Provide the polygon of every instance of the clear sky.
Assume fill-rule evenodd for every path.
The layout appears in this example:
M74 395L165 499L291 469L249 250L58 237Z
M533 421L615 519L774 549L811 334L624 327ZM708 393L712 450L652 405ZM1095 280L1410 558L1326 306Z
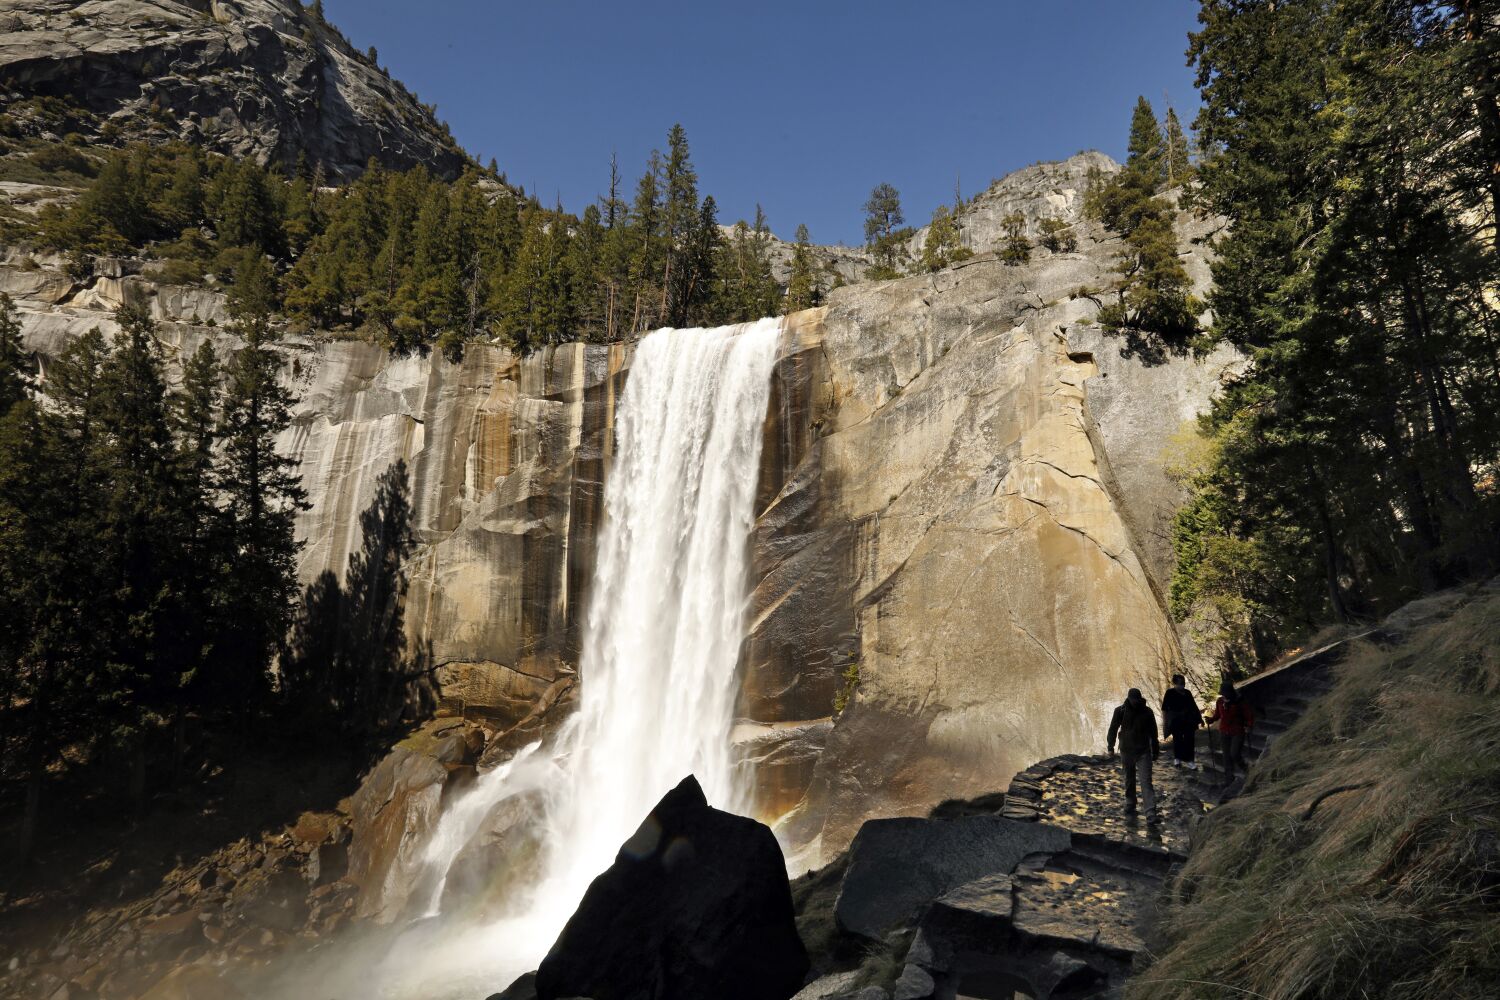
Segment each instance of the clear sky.
M873 186L886 180L899 188L909 223L923 224L937 204L951 201L956 178L969 196L1012 169L1094 147L1123 158L1131 107L1141 93L1159 107L1168 98L1187 123L1197 105L1184 53L1198 4L1192 0L532 0L324 0L327 14L360 49L376 45L381 63L448 121L458 141L482 162L494 157L512 181L577 213L604 189L613 150L631 190L651 148L663 146L668 128L679 120L686 129L703 192L716 196L724 222L751 216L760 201L775 232L787 238L804 221L816 242L862 242L862 204Z

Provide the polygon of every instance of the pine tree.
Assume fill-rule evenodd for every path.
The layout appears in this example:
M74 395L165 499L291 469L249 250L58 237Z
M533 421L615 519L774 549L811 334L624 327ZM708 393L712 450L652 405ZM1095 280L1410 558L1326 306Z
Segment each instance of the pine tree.
M817 305L822 298L821 278L813 256L809 233L806 224L800 224L797 229L786 296L786 311L790 313Z
M1165 183L1170 187L1182 185L1192 177L1192 170L1189 140L1176 115L1175 110L1169 107L1167 111L1164 127L1164 159L1166 171Z
M1148 186L1153 193L1168 181L1168 153L1164 136L1151 105L1145 97L1140 96L1133 111L1128 146L1127 171L1140 177L1144 186Z
M898 228L904 222L898 190L888 183L881 183L874 188L864 207L866 216L864 232L867 246L875 261L875 267L871 269L871 275L878 278L893 277L898 273L897 260L899 252Z
M275 299L275 279L263 257L247 251L241 257L229 301L235 331L247 345L233 354L227 367L219 435L224 445L214 477L228 509L227 544L235 568L230 575L227 605L232 610L224 646L223 678L215 693L222 703L240 703L251 711L267 690L266 668L288 628L296 589L295 560L301 546L293 534L296 513L308 507L294 460L278 451L277 438L291 425L293 396L280 382L280 359L272 348L275 338L272 309Z
M638 182L637 191L630 213L629 223L631 252L629 267L630 317L628 328L629 332L639 332L657 325L662 289L664 246L661 178L663 169L659 152L653 150L647 169Z
M1100 310L1100 322L1108 331L1129 333L1133 345L1153 354L1185 347L1198 331L1196 316L1201 307L1191 294L1191 281L1178 256L1171 207L1156 194L1167 182L1166 145L1149 103L1141 96L1132 117L1129 157L1123 169L1112 179L1094 178L1085 207L1124 240L1115 262L1114 300Z
M230 572L230 554L225 549L225 517L219 506L214 453L219 440L222 376L213 343L205 340L184 364L181 388L171 399L180 497L178 547L182 558L177 568L178 585L189 600L192 610L174 623L183 662L179 679L181 690L173 709L173 778L180 776L184 746L184 726L187 709L204 703L204 694L214 688L212 665L218 662L216 648L223 630L228 597L225 592Z
M32 385L29 358L21 339L21 328L13 302L7 294L0 292L0 416L4 415L14 405L27 398Z
M109 652L109 640L118 626L99 597L111 593L110 560L97 557L102 500L109 488L101 460L104 371L110 351L97 327L72 342L49 366L46 407L26 399L0 419L0 605L7 605L6 628L0 630L9 707L23 706L7 718L5 746L13 773L23 775L27 783L17 853L25 859L39 835L42 795L47 774L65 747L76 740L94 741L109 717L103 709L120 698L118 664Z
M573 292L576 298L577 335L592 342L602 341L606 335L606 320L607 298L605 277L602 272L604 241L606 235L599 206L591 203L585 210L569 247L568 270L573 280Z
M922 268L930 272L939 271L953 263L957 263L972 257L972 251L961 245L959 231L955 218L946 206L940 206L934 211L922 250Z
M1021 265L1029 262L1032 246L1026 234L1026 221L1024 216L1017 212L1012 212L1002 220L1003 236L997 251L1000 259L1007 265Z
M514 350L526 354L548 344L560 342L570 335L576 324L571 276L568 269L569 239L562 217L538 208L531 208L524 223L524 236L514 264L506 276L497 306L506 340Z
M1038 227L1040 235L1038 242L1045 248L1054 253L1070 253L1077 249L1077 239L1072 226L1061 218L1050 216L1040 220Z
M676 326L684 326L691 304L688 300L689 289L695 286L701 276L693 273L690 266L684 266L684 257L688 255L698 222L699 210L696 172L691 163L686 135L680 124L675 124L669 132L667 155L664 168L664 193L663 220L664 224L662 298L659 312L666 324Z
M192 596L185 592L180 571L187 563L178 553L183 537L183 495L170 419L165 369L148 307L134 301L116 312L121 332L101 373L100 460L106 483L95 559L108 575L108 590L97 597L92 613L102 614L112 625L102 690L110 693L107 719L114 739L127 750L131 764L130 792L137 811L143 808L147 773L146 739L159 723L173 714L184 674L192 670L194 651L179 642L193 613Z

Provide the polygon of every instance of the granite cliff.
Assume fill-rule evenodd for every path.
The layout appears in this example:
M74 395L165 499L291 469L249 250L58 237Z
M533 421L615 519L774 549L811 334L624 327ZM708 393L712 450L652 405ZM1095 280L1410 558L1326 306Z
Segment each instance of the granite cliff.
M1199 361L1106 336L1091 322L1098 304L1079 290L1103 285L1113 250L1104 233L1079 221L1080 249L1009 267L987 253L937 274L836 290L826 306L788 317L766 425L739 745L757 773L758 810L811 860L844 846L865 817L921 811L944 798L991 789L1031 760L1095 747L1105 706L1130 684L1154 684L1183 657L1161 599L1169 561L1162 528L1176 498L1161 459L1170 437L1205 404L1234 358L1225 352ZM447 706L504 732L566 698L576 672L579 629L612 442L612 412L631 362L629 345L561 345L522 359L498 347L473 347L462 362L393 357L365 342L294 336L284 342L287 375L302 399L285 447L299 457L312 506L300 519L303 580L344 567L377 476L399 457L411 468L418 550L406 616L414 640L430 645ZM217 293L150 283L127 261L104 261L90 279L75 281L55 262L11 254L0 268L0 287L18 300L29 345L45 360L81 331L112 325L110 310L134 289L149 297L171 354L192 350L204 337L232 347ZM1031 170L1009 189L1078 217L1069 185L1098 155ZM1183 254L1200 280L1205 267L1190 239L1201 225L1182 215Z
M321 164L330 180L355 177L372 157L397 169L423 164L440 176L456 176L468 159L433 112L333 27L293 0L13 0L0 9L0 83L16 127L41 139L75 133L94 143L183 140L224 154L292 167L303 156L309 169Z

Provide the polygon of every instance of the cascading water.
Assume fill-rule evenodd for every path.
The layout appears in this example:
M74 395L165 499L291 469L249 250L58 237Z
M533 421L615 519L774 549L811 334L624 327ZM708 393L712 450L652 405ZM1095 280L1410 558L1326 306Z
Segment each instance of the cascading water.
M537 965L588 887L663 794L691 772L716 807L744 812L748 797L731 758L730 737L737 686L735 672L744 631L749 550L764 421L781 322L765 320L736 327L657 331L639 343L616 416L616 452L609 480L582 650L579 707L551 748L530 748L482 778L445 813L425 851L428 923L415 947L397 945L376 981L389 997L487 995ZM450 867L500 806L524 796L536 804L541 847L534 874L510 902L511 915L482 925L452 926L459 918L439 912Z

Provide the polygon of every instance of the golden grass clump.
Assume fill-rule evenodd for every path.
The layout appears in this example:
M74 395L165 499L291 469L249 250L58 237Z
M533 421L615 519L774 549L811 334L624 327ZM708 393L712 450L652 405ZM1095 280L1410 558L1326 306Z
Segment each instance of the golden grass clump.
M1500 596L1489 591L1461 606L1449 619L1422 627L1393 648L1360 643L1337 669L1336 686L1263 756L1243 795L1211 813L1194 835L1195 850L1166 894L1157 959L1133 979L1128 995L1134 1000L1227 998L1347 1000L1500 998Z

